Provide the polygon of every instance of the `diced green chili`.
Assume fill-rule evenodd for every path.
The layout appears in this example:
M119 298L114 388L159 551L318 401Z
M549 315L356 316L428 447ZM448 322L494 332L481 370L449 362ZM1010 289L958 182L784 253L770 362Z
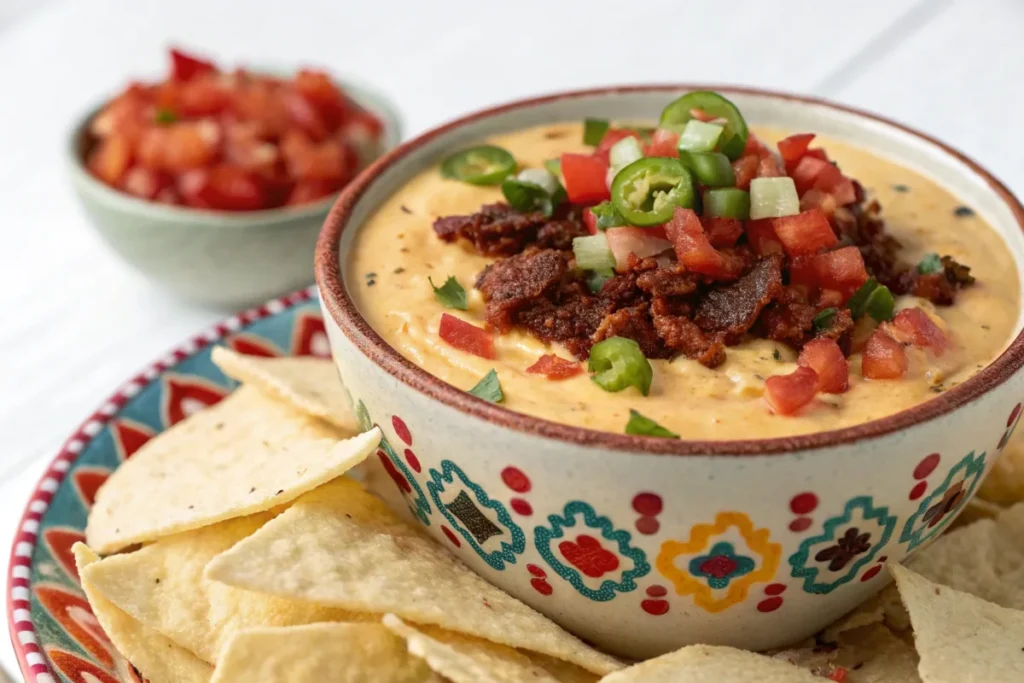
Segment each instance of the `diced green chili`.
M606 236L602 232L595 235L578 237L573 239L572 243L577 267L584 270L606 270L615 268L615 260L609 248Z
M598 146L601 142L608 129L610 124L607 120L586 118L584 122L583 144L591 146Z
M691 152L684 150L679 150L679 156L684 165L693 173L699 183L708 187L730 187L736 185L736 177L730 161L724 154L713 152Z
M866 282L847 300L846 306L850 311L853 318L858 319L864 315L867 301L872 292L880 285L873 277Z
M703 194L703 215L709 217L718 217L745 220L749 218L750 210L750 196L748 192L735 188L706 189Z
M632 386L637 388L644 396L648 395L653 378L653 370L636 341L622 337L610 337L594 345L591 350L587 371L593 373L592 380L605 390L611 392L617 392Z
M828 330L832 325L833 320L838 312L838 309L834 307L829 307L818 312L813 319L813 324L816 331L821 331Z
M679 140L678 147L679 151L702 152L713 152L724 130L723 126L692 119L686 123Z
M893 296L888 288L883 285L879 285L868 297L865 303L865 312L878 322L888 321L892 318L895 304Z
M635 410L631 409L630 416L625 429L626 434L652 436L657 437L679 439L679 435L663 427L652 419L648 418Z
M626 224L625 220L610 201L607 200L590 208L590 210L596 218L596 227L600 230L605 230L609 228L622 226Z

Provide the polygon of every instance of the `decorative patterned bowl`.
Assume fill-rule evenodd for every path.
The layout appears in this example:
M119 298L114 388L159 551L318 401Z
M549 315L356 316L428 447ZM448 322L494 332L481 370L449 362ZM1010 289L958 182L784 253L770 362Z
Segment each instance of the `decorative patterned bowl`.
M128 381L71 435L37 486L16 530L8 578L7 613L11 637L25 683L142 683L109 642L91 612L81 590L70 546L84 539L85 520L97 490L113 469L151 438L192 413L222 399L236 383L224 377L209 359L213 344L224 344L242 353L266 355L329 355L329 348L313 288L303 290L232 317L189 340Z
M327 198L302 206L241 213L215 212L145 201L108 187L89 173L83 162L87 128L98 108L85 115L69 136L66 152L69 177L86 214L106 244L126 262L157 285L185 299L235 310L311 283L310 267L317 235L335 197ZM373 90L345 79L337 79L347 93L384 122L382 150L390 150L402 139L400 116L391 104Z
M880 572L885 560L899 560L929 542L955 518L999 454L1020 415L1024 388L1024 336L1018 336L1001 356L977 376L923 404L883 419L841 430L794 437L705 442L669 440L589 431L519 414L460 391L424 372L387 345L362 319L344 287L345 255L360 227L389 194L454 148L497 133L548 122L593 116L624 120L644 119L687 86L641 86L566 93L512 103L465 117L414 139L382 158L345 190L328 217L317 248L316 270L333 356L365 422L379 424L387 439L378 455L423 526L483 576L598 646L625 656L649 657L695 641L760 649L779 646L815 632L881 589L886 580ZM716 88L725 91L754 123L815 131L862 146L921 170L955 191L1000 230L1024 273L1024 208L993 176L944 144L892 122L820 100L746 89Z

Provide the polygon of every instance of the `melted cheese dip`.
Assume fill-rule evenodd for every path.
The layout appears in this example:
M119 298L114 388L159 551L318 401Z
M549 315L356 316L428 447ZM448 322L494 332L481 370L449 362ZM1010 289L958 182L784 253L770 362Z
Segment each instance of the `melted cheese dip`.
M848 176L858 179L881 203L888 230L904 244L903 259L914 264L930 251L949 255L972 268L978 282L961 292L955 306L938 308L910 296L897 301L897 307L919 306L936 315L956 347L935 361L916 349L908 349L912 366L903 380L874 381L862 379L859 353L850 357L850 389L842 395L821 395L794 417L773 415L762 398L765 377L794 371L797 352L780 343L755 339L727 349L727 362L711 370L690 359L652 360L655 381L647 398L632 388L616 393L605 392L585 374L558 383L524 371L546 352L572 358L560 345L547 345L523 330L495 336L496 360L487 360L452 348L438 337L439 319L444 311L483 327L486 306L473 285L478 274L492 259L474 253L469 245L444 243L431 228L436 217L475 213L483 203L502 201L500 190L443 179L436 168L424 172L395 193L357 233L346 267L347 287L361 313L386 342L411 361L442 380L467 391L491 369L496 369L508 409L566 424L622 433L632 408L687 439L760 438L831 430L880 418L925 401L975 374L1006 347L1018 316L1019 288L1015 262L1001 237L978 216L956 217L957 198L934 182L906 168L840 142L817 139ZM487 140L512 152L522 168L536 167L564 152L590 152L581 144L582 126L574 122L526 129ZM438 286L454 275L469 294L469 311L446 310L435 298L428 277ZM779 131L758 130L759 139L771 144L784 135Z

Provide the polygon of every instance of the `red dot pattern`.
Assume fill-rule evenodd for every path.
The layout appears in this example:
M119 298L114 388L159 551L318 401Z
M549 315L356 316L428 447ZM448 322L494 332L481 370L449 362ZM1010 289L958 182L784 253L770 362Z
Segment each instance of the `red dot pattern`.
M529 502L521 498L512 498L509 503L513 511L523 516L529 516L533 514L532 507Z
M926 481L921 481L916 484L911 490L908 497L910 501L917 500L922 497L927 490L928 486Z
M941 457L939 453L932 453L920 461L913 471L913 476L915 479L922 480L929 476L939 464Z
M404 453L406 461L409 465L416 473L420 473L422 470L421 465L417 457L411 449L405 449Z
M449 541L456 547L461 547L461 543L457 536L453 533L451 529L444 525L441 526L442 531Z
M645 535L654 535L660 528L660 522L654 517L649 517L645 516L638 519L635 524L636 527L639 532Z
M792 498L790 502L790 508L793 513L799 515L805 515L814 511L819 503L818 497L814 493L806 492L797 495Z
M667 594L667 590L664 586L658 585L652 585L647 588L645 592L650 597L663 597Z
M1009 417L1007 421L1007 428L1011 427L1016 420L1020 415L1023 406L1019 403L1016 404Z
M526 568L529 573L535 577L540 578L546 578L546 571L542 568L537 565L531 563L526 565Z
M535 578L530 581L531 586L540 594L546 596L550 596L553 592L553 588L544 578Z
M518 493L527 493L531 488L531 483L526 474L516 467L510 466L502 470L501 477L504 483L512 490Z
M785 584L774 583L769 585L765 587L764 592L767 595L772 596L776 596L780 595L786 591L787 587Z
M878 575L882 569L882 565L878 564L870 568L862 575L860 580L864 582L868 581Z
M660 616L666 614L670 608L670 604L668 601L661 599L649 599L641 601L641 607L644 611L653 616Z
M757 610L763 613L769 613L774 611L783 605L783 598L779 597L770 597L758 603Z
M813 521L810 517L798 517L790 522L789 529L794 532L802 532L807 530L812 525Z
M663 502L661 497L655 493L645 492L636 495L632 501L632 508L639 514L643 516L657 516L663 511Z
M412 436L407 426L401 418L397 416L392 416L392 425L397 435L403 442L409 446L413 444Z

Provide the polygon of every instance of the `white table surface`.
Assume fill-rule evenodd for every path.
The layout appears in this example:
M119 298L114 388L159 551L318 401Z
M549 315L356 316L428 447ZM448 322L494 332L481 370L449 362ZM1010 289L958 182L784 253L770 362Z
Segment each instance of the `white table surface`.
M159 73L164 67L164 46L171 41L201 49L226 62L323 65L377 84L404 112L407 132L413 135L460 113L519 96L565 88L640 81L738 83L816 94L884 113L944 139L980 160L1018 192L1024 192L1024 126L1019 122L1024 96L1024 3L1019 0L862 0L842 3L817 0L733 0L727 4L688 0L647 0L642 16L632 16L622 3L581 0L456 1L246 0L0 0L0 315L0 575L6 580L7 549L14 524L30 489L65 436L124 379L177 342L226 314L180 303L151 288L109 253L91 230L72 196L62 165L63 136L77 115L135 74ZM0 664L12 671L17 667L5 637L0 644Z

